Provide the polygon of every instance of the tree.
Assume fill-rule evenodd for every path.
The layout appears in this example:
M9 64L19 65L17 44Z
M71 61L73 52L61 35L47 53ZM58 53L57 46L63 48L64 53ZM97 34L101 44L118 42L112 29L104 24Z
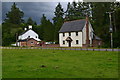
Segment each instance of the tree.
M21 24L23 22L23 18L22 20L24 14L21 10L20 12L20 9L16 7L16 3L13 3L12 8L11 6L11 11L9 11L6 15L5 23L6 22L8 22L14 24Z
M42 18L41 19L41 24L39 29L40 31L39 30L40 34L40 38L45 41L53 41L54 37L54 29L53 24L49 21L51 20L47 20L45 15L43 14Z
M22 18L24 14L21 10L20 12L20 9L16 7L16 5L14 2L11 8L11 12L10 10L6 15L6 19L5 19L3 24L2 22L2 44L3 46L7 46L11 44L11 43L15 43L16 41L16 34L20 34L18 33L22 32L22 28L21 24L22 24L24 20Z
M27 21L28 26L29 25L33 25L34 23L34 22L30 16Z
M64 13L63 9L60 3L59 2L55 9L55 13L54 11L55 15L55 17L53 19L55 31L54 32L54 40L57 44L58 43L59 35L58 33L64 21L63 17Z
M112 19L113 31L113 35L114 47L116 47L118 43L117 40L119 39L116 38L119 33L116 33L115 29L113 28L117 28L117 24L118 24L120 23L116 23L120 21L116 21L119 16L117 15L118 5L116 3L112 3L108 2L110 3L92 3L92 21L93 19L92 23L95 31L95 34L96 32L98 36L101 37L104 43L104 47L110 47L110 37L109 28L110 24L109 19L109 14L105 13L108 12L110 12L116 10L114 14L112 14ZM113 15L116 14L116 16ZM120 20L119 18L118 20ZM99 32L100 31L102 32Z
M80 2L76 3L76 2L71 3L73 4L68 3L66 12L64 13L66 13L65 18L66 21L77 20L78 19L82 19L86 17L86 15L90 16L91 15L90 11L91 13L90 4L91 3L87 3L83 2L84 3Z

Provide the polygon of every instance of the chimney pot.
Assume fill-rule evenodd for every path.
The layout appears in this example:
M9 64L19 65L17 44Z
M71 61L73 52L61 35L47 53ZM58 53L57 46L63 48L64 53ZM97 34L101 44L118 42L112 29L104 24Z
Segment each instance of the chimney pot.
M25 32L27 29L28 28L24 28Z
M28 29L32 29L32 25L27 26L30 28Z

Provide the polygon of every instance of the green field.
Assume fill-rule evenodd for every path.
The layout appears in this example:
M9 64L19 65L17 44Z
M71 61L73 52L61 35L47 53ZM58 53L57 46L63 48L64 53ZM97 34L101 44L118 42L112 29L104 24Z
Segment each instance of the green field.
M52 50L28 49L19 50L15 49L3 49L2 57L3 59L3 78L117 78L118 76L118 52L94 51L82 51L64 50Z

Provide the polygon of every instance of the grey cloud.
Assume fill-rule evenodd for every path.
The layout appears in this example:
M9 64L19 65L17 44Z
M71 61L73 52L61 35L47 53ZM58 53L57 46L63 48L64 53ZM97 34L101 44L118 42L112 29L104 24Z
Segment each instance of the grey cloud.
M42 14L45 14L48 20L49 18L52 22L52 17L53 19L54 15L55 8L58 3L56 2L17 2L16 5L17 3L17 7L21 8L19 9L22 10L24 13L24 19L26 19L30 17L32 17L34 21L35 21L39 24L40 23L40 19L42 16ZM14 3L10 2L3 2L2 10L3 16L2 14L3 19L5 19L5 15L9 10L10 12L11 5ZM68 2L61 2L62 5L64 9L66 9L67 3Z

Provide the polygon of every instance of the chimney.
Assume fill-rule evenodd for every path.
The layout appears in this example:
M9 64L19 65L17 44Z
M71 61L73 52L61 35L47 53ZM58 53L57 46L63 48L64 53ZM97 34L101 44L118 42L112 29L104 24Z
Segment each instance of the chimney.
M32 25L27 26L30 28L28 29L32 29Z
M86 47L89 47L90 46L89 33L89 23L88 16L86 16Z
M28 28L24 28L25 32L27 29Z

